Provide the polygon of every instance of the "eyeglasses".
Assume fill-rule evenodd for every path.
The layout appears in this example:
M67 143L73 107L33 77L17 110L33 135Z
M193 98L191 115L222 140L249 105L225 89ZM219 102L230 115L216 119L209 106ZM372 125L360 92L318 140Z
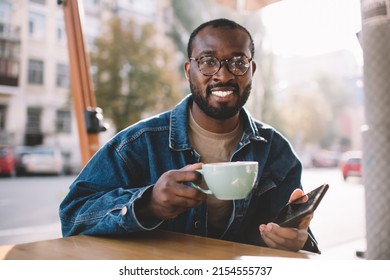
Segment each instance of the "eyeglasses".
M250 67L250 63L252 59L245 56L236 56L229 59L222 59L220 60L214 57L208 56L198 58L190 57L189 59L197 62L199 70L202 74L207 76L211 76L217 73L225 62L229 71L229 72L236 76L241 76L245 74Z

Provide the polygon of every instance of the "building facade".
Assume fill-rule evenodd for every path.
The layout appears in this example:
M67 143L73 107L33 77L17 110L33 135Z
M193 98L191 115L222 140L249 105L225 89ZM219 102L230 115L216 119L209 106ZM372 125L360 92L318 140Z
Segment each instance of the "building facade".
M62 1L44 0L0 0L0 145L19 146L46 145L60 147L65 156L79 159L80 155L76 121L74 115L70 87L69 63L65 25ZM80 0L79 5L81 5L83 29L87 50L92 49L94 40L104 26L104 22L110 15L115 14L125 18L132 18L141 24L148 22L154 24L158 33L156 40L163 40L167 18L166 15L169 4L169 0ZM102 133L101 137L103 141L112 135L112 131Z

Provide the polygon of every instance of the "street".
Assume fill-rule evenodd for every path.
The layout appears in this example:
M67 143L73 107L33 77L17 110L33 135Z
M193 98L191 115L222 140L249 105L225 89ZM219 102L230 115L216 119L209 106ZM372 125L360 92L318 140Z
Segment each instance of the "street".
M306 192L327 182L331 186L314 214L314 218L311 222L310 226L315 236L324 255L327 253L333 257L346 258L354 258L357 250L365 250L366 242L362 242L365 237L365 192L360 178L350 178L346 181L344 181L338 169L307 169L304 173L302 182ZM348 251L343 252L339 248L344 248Z
M0 245L16 243L21 243L61 237L58 209L60 203L68 191L68 187L75 176L62 176L60 177L30 177L0 178ZM360 179L352 178L344 182L338 169L306 169L303 174L303 185L306 193L326 182L331 186L315 213L311 224L311 228L319 244L321 250L325 252L341 245L355 242L365 238L365 204L364 189ZM356 248L357 251L365 248Z
M26 177L0 178L0 244L21 243L33 241L60 237L61 235L59 222L58 209L60 203L68 191L68 187L73 180L72 176L51 177Z

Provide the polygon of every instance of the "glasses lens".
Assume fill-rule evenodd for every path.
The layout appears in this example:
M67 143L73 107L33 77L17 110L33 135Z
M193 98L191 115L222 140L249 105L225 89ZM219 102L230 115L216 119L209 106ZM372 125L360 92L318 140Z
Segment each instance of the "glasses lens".
M212 57L203 57L198 60L198 66L201 73L205 75L211 75L215 74L218 70L220 65L218 60L216 58Z
M228 62L228 67L231 72L235 75L243 75L246 73L250 66L250 62L248 58L244 56L240 56L242 57L235 57L231 58Z

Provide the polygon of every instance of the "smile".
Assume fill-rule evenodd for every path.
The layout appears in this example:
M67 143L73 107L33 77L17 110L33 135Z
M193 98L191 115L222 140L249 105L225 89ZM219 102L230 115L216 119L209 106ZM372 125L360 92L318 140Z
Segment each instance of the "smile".
M217 96L220 97L225 97L233 93L234 92L230 90L228 91L213 91L211 92L212 94Z

